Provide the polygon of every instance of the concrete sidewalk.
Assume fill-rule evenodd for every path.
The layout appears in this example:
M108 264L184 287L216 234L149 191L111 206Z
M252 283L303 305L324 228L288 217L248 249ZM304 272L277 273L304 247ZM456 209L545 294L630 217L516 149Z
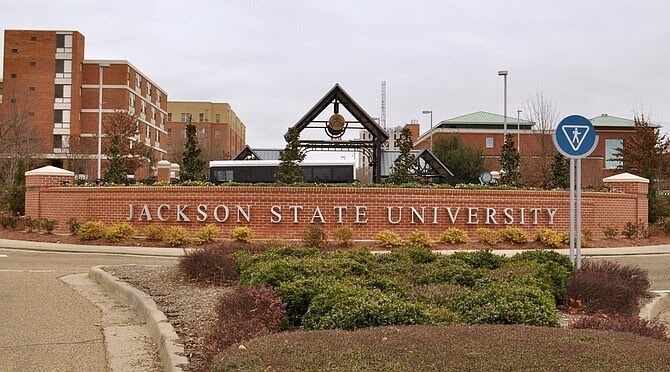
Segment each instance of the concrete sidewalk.
M184 248L147 247L129 246L106 246L53 243L0 239L0 248L37 251L112 254L144 256L171 257L178 257L184 254ZM655 246L622 247L614 248L582 248L582 255L586 257L617 256L654 255L670 254L670 245L659 245ZM501 255L510 256L523 251L524 250L493 250L493 252ZM439 250L435 252L447 254L465 250ZM567 255L570 251L567 249L557 249L554 251Z

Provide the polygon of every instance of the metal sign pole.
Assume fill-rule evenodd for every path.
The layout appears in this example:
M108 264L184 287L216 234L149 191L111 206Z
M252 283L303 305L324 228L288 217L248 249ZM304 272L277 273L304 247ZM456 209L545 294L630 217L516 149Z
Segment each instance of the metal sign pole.
M576 251L575 249L576 259L575 264L577 269L580 269L582 265L581 249L582 241L581 218L582 200L581 202L582 190L581 184L582 182L582 169L581 165L582 159L580 158L576 160L577 165L576 170L576 228Z
M569 231L570 235L569 244L569 257L572 263L576 265L575 246L575 236L574 232L575 224L575 159L570 157L570 192L569 196L570 212L570 224Z

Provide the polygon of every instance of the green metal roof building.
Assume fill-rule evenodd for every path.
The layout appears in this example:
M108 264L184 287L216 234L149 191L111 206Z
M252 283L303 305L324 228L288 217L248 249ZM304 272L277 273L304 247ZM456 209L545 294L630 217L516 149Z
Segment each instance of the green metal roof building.
M467 114L444 120L438 123L434 128L460 128L483 129L504 129L505 116L501 115L482 111L478 111L473 113ZM508 116L507 119L507 125L508 129L516 129L517 127L522 130L531 130L534 123L530 121Z

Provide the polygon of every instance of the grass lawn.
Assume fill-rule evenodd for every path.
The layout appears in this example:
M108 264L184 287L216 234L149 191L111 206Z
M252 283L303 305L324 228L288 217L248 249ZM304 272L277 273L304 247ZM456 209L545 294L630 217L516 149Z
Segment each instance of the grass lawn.
M218 356L214 371L320 371L324 370L343 371L377 370L392 371L525 371L529 370L554 371L670 371L670 342L655 340L625 333L522 326L480 325L476 326L395 326L364 329L352 332L335 330L319 331L300 331L274 334L245 343L247 350L241 350L235 345Z

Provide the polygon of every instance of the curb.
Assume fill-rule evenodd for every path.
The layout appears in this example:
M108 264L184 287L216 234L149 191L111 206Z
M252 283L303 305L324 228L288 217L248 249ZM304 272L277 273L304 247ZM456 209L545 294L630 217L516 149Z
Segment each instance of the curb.
M670 291L652 291L656 296L639 311L639 317L645 319L649 320L653 320L657 318L661 313L670 308Z
M101 265L90 268L89 277L97 283L101 285L120 300L134 309L142 321L146 322L152 337L157 346L162 364L165 371L174 372L181 372L188 363L183 346L178 343L178 336L164 314L158 308L154 300L147 294L133 287L127 283L119 280L109 273L103 270Z

